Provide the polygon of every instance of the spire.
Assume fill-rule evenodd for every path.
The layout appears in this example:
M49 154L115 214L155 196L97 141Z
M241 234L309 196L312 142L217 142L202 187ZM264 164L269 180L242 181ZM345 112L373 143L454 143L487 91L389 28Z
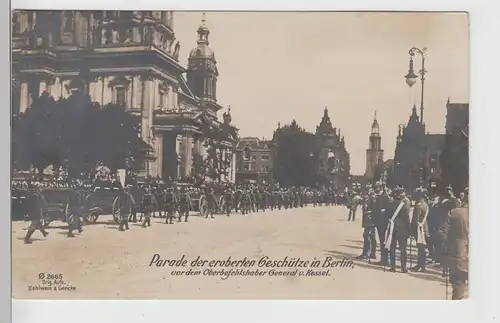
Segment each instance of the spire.
M328 113L328 109L327 106L325 106L324 111L324 116L322 117L327 118L329 117Z
M377 119L377 111L375 111L374 114L374 119L372 125L372 132L371 130L372 135L377 134L379 134L379 125Z
M447 103L448 106L450 103L450 96L448 96Z
M210 33L210 31L206 25L206 13L202 13L202 18L201 23L197 31L199 37L197 42L199 45L204 44L208 45L209 44L208 37Z

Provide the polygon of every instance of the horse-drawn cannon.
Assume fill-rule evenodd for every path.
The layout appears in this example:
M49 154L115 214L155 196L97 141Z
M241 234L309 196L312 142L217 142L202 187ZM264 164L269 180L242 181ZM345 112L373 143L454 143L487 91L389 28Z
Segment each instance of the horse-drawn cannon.
M51 188L42 190L41 194L45 203L42 207L42 226L47 227L52 221L58 221L67 222L69 217L75 213L84 218L87 223L95 223L102 212L102 210L99 206L93 205L84 192L79 190L68 188Z

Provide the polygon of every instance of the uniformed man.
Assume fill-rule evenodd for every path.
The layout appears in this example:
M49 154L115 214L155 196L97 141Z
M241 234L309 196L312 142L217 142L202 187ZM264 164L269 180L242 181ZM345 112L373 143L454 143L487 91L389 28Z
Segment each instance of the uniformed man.
M191 201L190 195L186 188L183 186L180 191L179 202L179 222L180 222L183 215L184 215L184 221L188 223L189 210L190 212L192 202Z
M464 298L467 287L468 277L468 264L469 242L469 223L468 200L468 189L465 190L461 208L454 208L450 211L445 232L445 246L443 255L444 267L449 269L450 281L452 285L452 300L459 300Z
M386 247L389 247L390 253L390 263L391 267L389 271L394 273L396 270L396 248L399 244L400 256L401 272L406 273L408 272L407 267L407 241L410 236L410 207L403 188L400 187L395 190L395 199L392 203L391 212L392 215L389 221L388 233L386 233Z
M128 188L122 188L119 193L120 207L120 221L118 230L121 231L129 230L129 223L128 225L129 216L131 212L131 201L129 197L129 195Z
M440 201L440 205L438 207L434 221L435 228L434 237L435 240L434 247L435 248L434 255L435 253L434 260L437 264L441 263L441 257L443 253L445 240L449 214L452 209L459 207L459 202L455 197L451 186L447 186L445 190L445 194Z
M350 208L349 206L349 211L348 222L349 220L350 222L352 217L352 221L355 222L355 218L357 210L359 206L362 202L362 199L360 195L356 192L354 196L351 201Z
M153 211L154 199L154 195L152 194L151 187L147 185L144 189L144 191L141 202L141 206L142 212L144 215L144 219L141 226L146 229L146 226L150 227L151 225L151 214Z
M225 209L226 210L224 210L227 216L229 217L232 210L232 207L234 203L234 196L232 191L229 186L227 186L224 193Z
M67 212L66 217L67 215L68 230L67 237L75 237L73 233L75 229L80 233L83 233L81 218L83 214L84 203L82 194L78 192L74 195L70 196L70 200L68 205Z
M28 183L27 199L28 209L28 217L31 222L25 237L23 241L27 244L32 244L31 237L36 230L39 230L45 238L49 234L43 227L42 223L43 213L46 208L46 204L42 195L37 182L32 185Z
M210 213L211 218L214 218L214 214L217 207L217 201L214 193L213 188L207 188L206 192L207 204L207 212L206 217L207 219Z
M168 187L165 193L165 200L164 204L166 216L166 223L169 224L173 224L173 220L175 213L177 209L177 203L178 203L176 195L173 189L173 187Z
M375 235L375 223L373 217L373 212L375 209L377 200L377 196L374 192L370 192L367 196L362 206L363 208L362 226L363 230L363 250L361 255L356 258L359 259L376 259L376 249L377 245Z
M429 212L429 207L426 202L427 192L425 189L419 189L415 194L414 201L415 199L415 205L413 211L413 215L411 221L412 236L416 241L418 253L416 266L411 269L413 271L420 272L424 272L426 268L426 246L429 239L429 233L427 221L428 216Z

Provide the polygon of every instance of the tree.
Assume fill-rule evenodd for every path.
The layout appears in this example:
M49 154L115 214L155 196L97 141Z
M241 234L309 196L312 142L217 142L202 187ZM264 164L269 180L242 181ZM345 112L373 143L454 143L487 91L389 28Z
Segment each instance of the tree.
M315 138L313 134L306 131L302 128L293 120L291 123L282 127L277 131L275 139L277 148L274 169L274 175L277 181L283 186L299 185L304 186L311 186L315 184L317 167L315 158L316 154L315 142Z
M96 103L92 103L89 97L81 93L77 92L68 98L56 101L46 93L35 100L32 106L19 116L13 127L13 164L18 168L25 168L33 166L42 174L44 168L52 164L56 168L62 166L66 169L69 177L79 177L83 174L87 176L93 173L97 165L105 165L114 171L119 168L139 168L151 147L139 137L140 125L140 118L126 112L124 108L113 104L109 104L102 108Z
M62 119L60 114L59 104L54 101L46 92L41 97L35 98L33 104L13 122L12 136L13 166L16 168L36 168L40 177L43 175L43 171L47 166L52 165L57 168L62 165L63 159L62 155L64 148L61 143L61 139L63 135Z

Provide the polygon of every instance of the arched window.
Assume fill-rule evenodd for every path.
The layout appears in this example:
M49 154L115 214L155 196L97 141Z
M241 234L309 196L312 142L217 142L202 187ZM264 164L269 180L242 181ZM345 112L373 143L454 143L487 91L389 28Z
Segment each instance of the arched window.
M109 83L109 87L113 88L112 89L113 101L111 101L115 104L122 106L127 106L128 104L127 99L130 82L127 78L122 76L118 76Z
M243 156L245 160L249 160L251 156L251 148L248 146L247 145L244 149L244 156Z

